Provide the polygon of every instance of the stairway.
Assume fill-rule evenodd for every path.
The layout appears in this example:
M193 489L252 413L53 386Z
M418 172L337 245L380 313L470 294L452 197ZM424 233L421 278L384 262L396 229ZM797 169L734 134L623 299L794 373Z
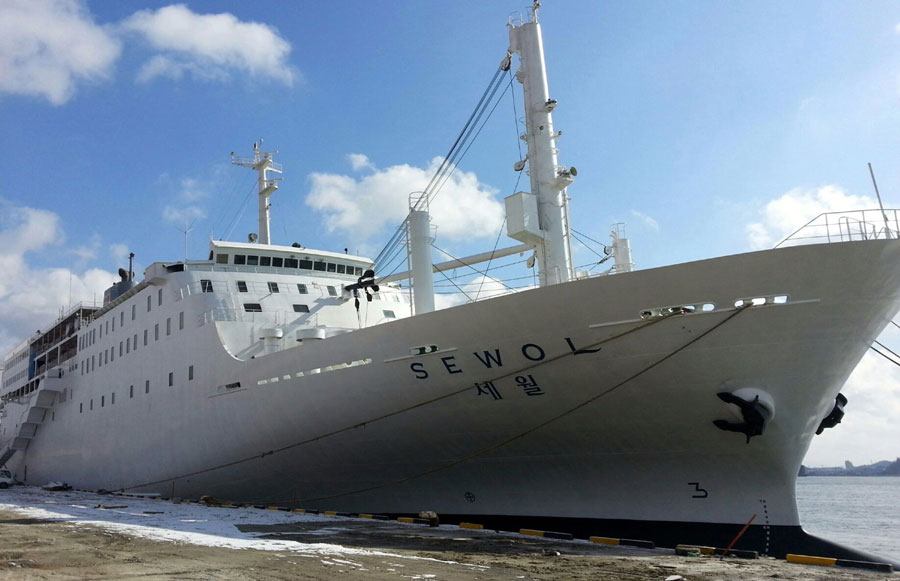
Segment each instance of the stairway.
M35 437L38 427L43 422L46 412L63 389L62 370L57 368L49 371L45 378L41 380L38 388L33 394L23 421L19 426L18 431L9 447L0 458L0 467L18 450L25 450L31 440Z
M0 468L2 468L10 458L14 455L16 451L10 447L6 450L0 458Z

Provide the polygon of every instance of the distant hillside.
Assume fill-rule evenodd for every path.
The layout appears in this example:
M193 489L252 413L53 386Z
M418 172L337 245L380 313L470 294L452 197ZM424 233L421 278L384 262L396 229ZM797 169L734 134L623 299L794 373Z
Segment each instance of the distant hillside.
M847 460L844 467L834 467L812 468L801 465L798 476L900 476L900 456L894 461L881 461L869 465L859 466L855 466Z
M881 475L888 476L900 476L900 458L891 463L885 469Z

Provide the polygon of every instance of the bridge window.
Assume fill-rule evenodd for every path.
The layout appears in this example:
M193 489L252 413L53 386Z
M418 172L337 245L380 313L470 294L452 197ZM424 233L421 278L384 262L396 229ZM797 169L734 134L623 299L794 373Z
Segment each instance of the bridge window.
M342 264L338 264L337 267L337 273L341 273L342 274L346 273L346 265Z
M317 271L326 271L326 263L323 261L319 261L314 264L314 268L313 269Z
M332 263L327 263L327 272L336 272L336 264Z
M261 258L260 256L260 266L271 266L271 257L266 256L262 256Z
M312 261L307 259L302 259L300 260L299 261L299 267L300 269L304 269L311 270L312 268Z
M284 259L280 257L273 257L272 260L272 266L275 267L282 267Z
M237 265L242 265L246 264L246 256L244 255L234 255L234 264Z
M294 268L294 269L298 268L298 259L291 258L287 258L285 259L284 260L284 267L287 268Z
M216 262L219 264L228 264L228 259L229 255L227 254L218 254L216 257Z
M247 258L247 265L257 266L259 263L259 257L254 255L248 255Z

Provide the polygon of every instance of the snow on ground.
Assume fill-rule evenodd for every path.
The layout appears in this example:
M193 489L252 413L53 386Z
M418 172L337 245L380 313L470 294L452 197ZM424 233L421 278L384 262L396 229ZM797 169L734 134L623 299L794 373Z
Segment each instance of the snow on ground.
M342 562L332 557L358 554L412 558L391 553L360 549L325 543L302 543L290 540L257 538L261 533L239 531L237 525L272 525L298 523L322 523L322 528L316 532L324 536L334 531L346 518L251 508L230 508L171 502L149 498L102 495L80 491L46 491L36 487L16 486L0 492L0 509L14 512L29 518L36 518L76 525L91 525L110 531L153 540L237 549L252 549L272 551L289 551L310 555L331 556L333 561ZM394 524L398 528L408 525Z

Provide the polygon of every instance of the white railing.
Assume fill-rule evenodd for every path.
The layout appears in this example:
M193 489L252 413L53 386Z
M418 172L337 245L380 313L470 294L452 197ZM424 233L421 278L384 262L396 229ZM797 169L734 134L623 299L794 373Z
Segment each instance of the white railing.
M870 209L853 211L822 213L778 243L775 247L838 242L845 242L858 240L893 239L900 237L900 217L897 209Z

